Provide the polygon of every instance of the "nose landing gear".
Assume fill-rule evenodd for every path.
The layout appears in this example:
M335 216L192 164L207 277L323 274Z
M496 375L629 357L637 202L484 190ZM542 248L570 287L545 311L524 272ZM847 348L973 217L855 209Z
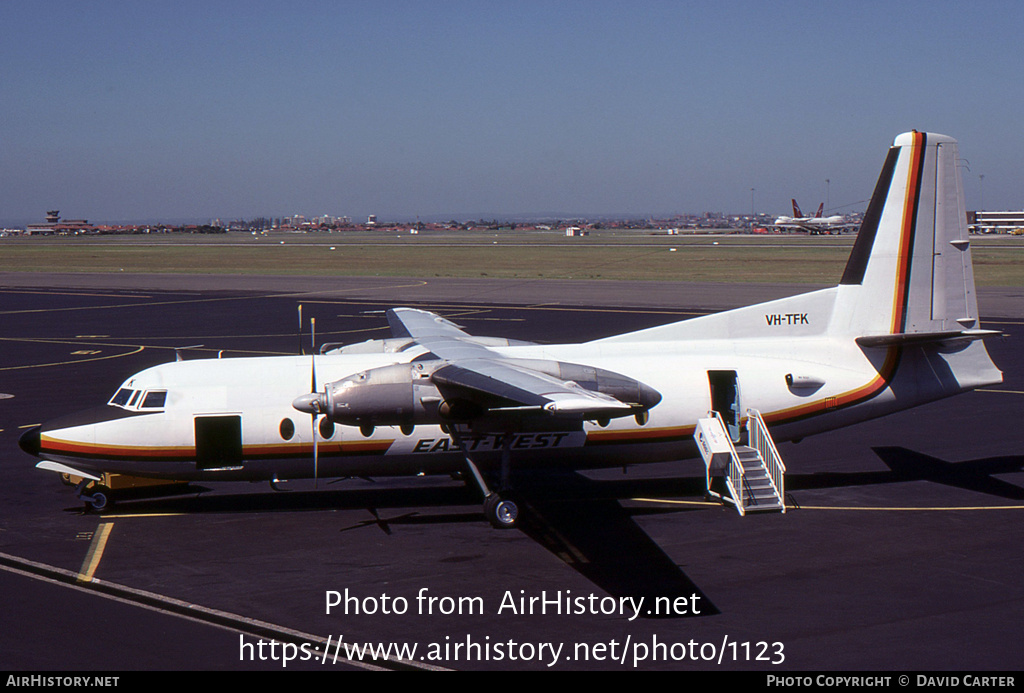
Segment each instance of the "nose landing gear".
M77 489L78 498L84 502L86 511L101 512L109 508L113 503L111 496L111 489L104 485L95 483L89 479L84 479L77 485Z

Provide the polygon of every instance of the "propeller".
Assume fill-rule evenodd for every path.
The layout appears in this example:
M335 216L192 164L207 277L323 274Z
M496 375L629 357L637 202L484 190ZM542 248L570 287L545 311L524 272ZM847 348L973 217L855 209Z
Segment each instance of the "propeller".
M318 490L318 442L317 438L319 418L322 413L320 395L318 391L315 366L315 355L311 355L311 377L310 394L301 398L304 402L308 402L308 410L311 415L311 432L313 444L314 478L314 487Z

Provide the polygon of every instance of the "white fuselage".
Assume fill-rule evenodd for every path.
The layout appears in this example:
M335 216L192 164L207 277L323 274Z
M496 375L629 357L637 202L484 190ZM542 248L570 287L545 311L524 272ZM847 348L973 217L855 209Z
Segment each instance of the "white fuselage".
M121 388L140 392L133 406L106 405L106 412L73 426L54 420L41 435L42 457L79 469L191 480L256 479L445 473L462 469L464 457L450 436L437 425L418 425L407 435L396 426L377 426L368 436L352 425L316 426L317 462L314 471L314 417L294 410L292 400L311 390L312 356L294 356L180 361L153 367L130 378ZM864 351L850 339L800 337L800 355L794 354L792 339L783 336L739 340L717 339L688 341L596 342L571 345L506 347L494 350L507 357L560 360L611 369L655 388L663 397L642 425L632 417L583 423L582 430L562 429L511 431L513 465L584 467L616 466L694 457L692 435L696 421L713 408L709 372L734 372L740 410L759 409L778 440L792 439L878 416L909 405L953 394L944 383L914 384L914 393L902 392L898 408L890 386L878 374L898 350L902 371L918 373L926 364L913 365L922 359L940 358L920 348L895 347ZM315 356L316 387L366 369L410 360L423 351L415 348L401 354L345 354ZM230 421L237 417L240 451L224 463L204 461L198 419ZM485 464L496 463L504 434L489 433L463 440L463 445ZM162 409L139 408L148 392L167 392Z

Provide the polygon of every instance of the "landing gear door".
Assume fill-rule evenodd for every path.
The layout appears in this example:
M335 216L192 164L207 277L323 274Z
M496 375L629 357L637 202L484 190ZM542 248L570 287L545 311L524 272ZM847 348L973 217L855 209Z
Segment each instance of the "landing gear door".
M735 443L740 441L741 429L740 423L741 417L740 399L736 371L708 371L711 400L711 409L719 413L725 423L731 439Z
M238 469L242 467L241 415L228 415L226 416L198 416L194 418L195 433L196 467L201 470Z

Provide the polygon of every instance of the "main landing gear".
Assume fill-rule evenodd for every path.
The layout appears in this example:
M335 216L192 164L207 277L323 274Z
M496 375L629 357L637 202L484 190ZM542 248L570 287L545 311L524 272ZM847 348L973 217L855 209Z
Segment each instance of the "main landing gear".
M512 500L501 496L500 494L493 492L485 498L483 507L485 515L488 520L495 528L504 529L515 527L519 516L519 509L517 504Z
M477 465L468 453L464 453L467 467L470 473L470 477L480 491L484 499L483 508L485 516L492 526L499 529L510 529L515 527L520 517L520 512L518 504L508 496L510 469L512 434L507 434L502 443L500 477L500 486L499 491L491 490ZM467 450L462 443L461 436L454 425L450 431L453 440L460 449Z

